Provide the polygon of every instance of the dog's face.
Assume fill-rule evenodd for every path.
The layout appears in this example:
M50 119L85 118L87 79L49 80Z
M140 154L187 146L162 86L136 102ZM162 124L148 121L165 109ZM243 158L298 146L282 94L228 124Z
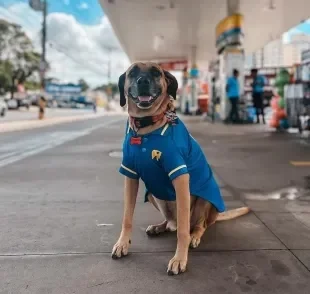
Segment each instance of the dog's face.
M135 63L129 67L129 68L124 74L120 76L118 85L120 93L120 105L123 107L126 103L126 98L131 99L138 108L142 110L150 109L158 100L166 98L167 95L171 95L175 100L178 86L176 78L168 72L163 70L155 63Z

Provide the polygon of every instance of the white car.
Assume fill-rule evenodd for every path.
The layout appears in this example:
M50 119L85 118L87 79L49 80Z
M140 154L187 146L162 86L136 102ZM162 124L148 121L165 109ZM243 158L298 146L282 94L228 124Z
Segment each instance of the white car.
M4 99L0 97L0 117L4 117L5 116L8 109L7 103L6 103Z

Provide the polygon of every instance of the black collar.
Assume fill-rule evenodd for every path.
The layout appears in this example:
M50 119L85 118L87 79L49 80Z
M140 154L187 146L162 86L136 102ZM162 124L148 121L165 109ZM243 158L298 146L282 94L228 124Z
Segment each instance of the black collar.
M153 125L157 122L161 120L165 115L165 113L164 113L157 115L153 116L149 116L138 118L140 117L130 117L131 125L135 127L136 129L140 129L145 127Z

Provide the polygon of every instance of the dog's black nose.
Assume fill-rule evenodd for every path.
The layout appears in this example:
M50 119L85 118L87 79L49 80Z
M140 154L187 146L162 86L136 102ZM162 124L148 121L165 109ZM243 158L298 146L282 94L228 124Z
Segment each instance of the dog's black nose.
M151 81L150 78L144 76L140 76L137 80L137 84L142 86L143 85L149 85Z

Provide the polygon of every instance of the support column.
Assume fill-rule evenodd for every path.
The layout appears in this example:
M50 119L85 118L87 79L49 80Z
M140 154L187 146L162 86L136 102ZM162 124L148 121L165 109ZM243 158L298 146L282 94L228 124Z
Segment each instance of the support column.
M199 70L198 72L197 63L197 48L196 46L192 46L191 49L191 67L190 71L191 85L191 89L189 97L190 99L188 104L190 109L189 109L191 113L197 110L198 108L198 94L197 81Z
M197 63L197 47L195 46L191 46L189 47L188 56L188 61L189 69L186 68L186 69L185 73L183 70L183 87L181 103L181 110L184 114L189 115L193 113L197 110L198 106L198 94L197 81L199 70L198 72ZM188 93L187 89L188 85L190 89Z
M227 0L227 14L228 16L232 15L236 13L240 13L240 0Z
M242 34L243 18L240 13L240 0L226 0L227 13L227 17L220 22L217 27L217 37L220 43L217 44L219 54L220 72L219 76L220 86L220 116L222 120L227 119L231 106L227 97L226 90L226 82L228 77L232 76L233 69L237 69L239 71L240 95L240 101L243 97L244 87L244 69L245 59L242 44Z
M191 49L191 56L190 54L191 60L190 59L191 64L191 68L194 68L196 66L197 58L197 48L196 46L192 46Z

